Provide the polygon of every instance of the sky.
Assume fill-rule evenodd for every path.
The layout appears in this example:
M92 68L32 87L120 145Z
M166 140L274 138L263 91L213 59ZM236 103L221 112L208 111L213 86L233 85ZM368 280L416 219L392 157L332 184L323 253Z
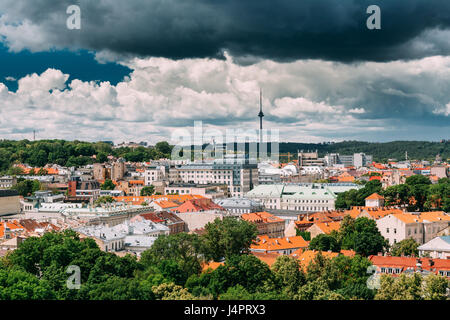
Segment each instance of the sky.
M446 0L276 0L132 0L126 1L58 0L1 0L0 5L0 139L31 139L35 130L37 139L98 140L155 142L172 138L179 129L192 130L195 121L203 121L203 127L220 131L259 128L259 89L263 92L264 127L279 130L279 141L310 142L353 140L371 141L418 140L437 141L450 138L450 2ZM381 8L381 30L371 30L366 27L367 7L374 4ZM81 10L81 29L67 29L67 7L76 4Z

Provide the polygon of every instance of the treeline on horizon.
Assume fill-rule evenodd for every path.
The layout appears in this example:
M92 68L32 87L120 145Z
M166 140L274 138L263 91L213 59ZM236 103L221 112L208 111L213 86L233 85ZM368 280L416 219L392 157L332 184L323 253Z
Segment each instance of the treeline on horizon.
M41 167L49 163L70 167L108 161L107 157L111 155L117 158L123 158L127 161L140 162L164 158L170 158L173 146L165 141L158 142L155 146L147 147L142 146L136 148L122 147L114 149L109 142L100 142L70 141L54 139L33 141L27 140L0 140L0 173L7 173L14 163L25 163L37 167ZM406 150L408 154L408 159L423 160L434 160L438 153L445 160L450 158L450 141L440 142L414 141L397 141L381 143L354 141L347 141L332 143L299 143L285 142L278 144L281 161L287 161L287 153L291 154L290 160L297 159L297 150L312 151L318 150L319 157L323 157L328 153L336 153L347 155L362 152L373 156L375 162L385 162L390 159L404 160ZM243 150L249 151L249 143L245 143ZM271 153L271 145L269 144L267 153ZM235 142L233 149L237 150L238 146ZM194 146L190 146L193 151ZM94 154L96 158L92 158Z
M361 152L373 156L374 161L381 162L386 162L390 159L395 159L398 161L405 160L405 151L408 155L408 159L413 160L434 160L437 154L441 156L443 160L450 158L450 141L446 140L442 142L418 141L406 141L376 142L347 141L332 143L320 143L316 144L302 143L280 143L279 148L281 153L297 153L298 150L309 151L318 151L319 157L323 157L328 153L338 153L342 155L350 155Z
M290 153L290 160L297 160L297 151L312 152L318 151L318 157L323 157L329 153L338 153L342 155L352 155L360 152L373 156L373 160L377 162L386 162L390 159L395 159L399 161L405 160L405 152L408 152L408 160L425 160L434 161L438 153L444 161L450 158L450 140L445 140L441 142L419 141L403 141L381 142L348 141L336 142L308 143L284 142L279 142L278 151L282 162L288 162L288 153ZM257 153L257 144L245 142L245 146L243 143L231 143L226 145L227 150L236 150L239 152L243 151L247 154L251 152ZM267 146L267 152L270 157L272 151L270 142ZM196 146L191 146L191 151L194 152ZM205 144L201 147L204 149L209 145Z
M14 140L0 140L0 173L14 174L16 172L12 168L13 164L18 163L23 163L35 167L41 167L47 164L56 164L69 167L73 166L77 167L97 162L102 163L107 161L109 155L119 158L123 158L127 161L140 162L163 158L170 158L172 147L165 141L159 142L153 147L139 147L135 148L123 147L114 149L110 143L104 142L91 142L58 140L40 140L36 141L22 140L18 141ZM94 154L97 157L93 158Z

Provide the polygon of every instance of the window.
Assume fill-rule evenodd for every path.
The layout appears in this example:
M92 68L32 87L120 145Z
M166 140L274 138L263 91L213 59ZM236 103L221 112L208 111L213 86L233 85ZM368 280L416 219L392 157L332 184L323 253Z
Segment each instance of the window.
M394 228L394 234L398 233L397 232L396 228Z
M389 228L386 228L386 233L389 233Z

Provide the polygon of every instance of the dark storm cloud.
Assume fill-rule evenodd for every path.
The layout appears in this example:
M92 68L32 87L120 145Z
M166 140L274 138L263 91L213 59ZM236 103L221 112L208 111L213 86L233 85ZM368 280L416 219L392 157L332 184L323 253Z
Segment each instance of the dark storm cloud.
M450 51L447 35L439 36L434 30L447 30L450 25L450 0L308 0L304 1L284 0L143 0L118 1L66 0L62 1L44 0L28 1L2 0L0 11L17 20L27 19L37 26L49 45L56 47L82 48L98 51L106 51L119 55L160 56L170 58L219 57L225 49L245 64L261 58L282 61L310 58L347 62L356 61L383 61L420 58L431 55L447 55ZM79 4L82 11L82 30L69 30L65 28L66 17L65 10L69 4ZM370 30L366 29L367 7L373 3L381 7L381 30ZM28 45L24 36L24 47L33 47L33 40Z

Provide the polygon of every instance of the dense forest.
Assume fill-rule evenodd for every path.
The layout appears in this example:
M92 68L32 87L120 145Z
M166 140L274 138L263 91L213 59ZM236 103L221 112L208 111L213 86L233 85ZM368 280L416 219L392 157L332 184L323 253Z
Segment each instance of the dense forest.
M374 161L381 162L386 162L390 159L395 159L399 161L405 160L405 152L408 152L408 160L425 160L434 161L438 153L444 161L450 158L450 141L446 140L441 142L413 141L398 141L379 143L354 141L311 143L280 142L278 148L280 155L280 159L284 162L288 160L287 154L290 153L290 160L297 160L297 151L318 151L319 157L323 157L328 153L338 153L342 155L350 155L361 152L373 156ZM234 150L244 150L247 154L249 151L256 152L257 148L254 144L245 143L244 147L242 143L227 144L227 149ZM271 145L267 145L267 152L271 154ZM203 144L203 149L207 146ZM190 150L194 150L193 145Z
M159 142L153 147L138 147L133 149L128 147L123 147L114 149L110 143L102 142L94 142L94 143L78 141L52 140L42 140L36 141L22 140L18 141L6 140L0 141L0 172L6 173L13 163L25 163L37 167L42 167L48 163L52 164L56 164L69 167L74 166L80 166L97 162L103 162L107 161L107 156L112 155L118 158L121 157L128 161L138 162L147 161L152 159L169 158L172 148L167 142ZM97 157L93 158L94 154Z
M361 152L369 155L373 155L374 161L381 162L385 162L389 159L405 160L405 152L408 152L408 159L415 160L434 160L438 153L444 160L450 158L450 141L437 142L415 141L397 141L381 143L364 142L356 141L342 141L344 142L330 143L309 144L303 143L280 143L279 149L281 153L295 153L299 150L306 150L318 151L319 157L323 157L328 153L338 153L342 155L350 155Z

